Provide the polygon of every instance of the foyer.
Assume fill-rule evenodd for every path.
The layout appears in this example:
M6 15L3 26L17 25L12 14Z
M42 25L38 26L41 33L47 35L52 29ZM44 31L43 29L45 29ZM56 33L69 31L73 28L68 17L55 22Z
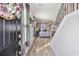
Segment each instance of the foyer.
M60 45L62 47L60 44L63 42L61 42L58 46L57 42L58 43L60 42L53 40L56 39L55 34L56 36L56 32L58 32L58 29L62 22L63 21L64 22L63 18L64 20L64 16L65 18L68 14L69 15L75 11L78 10L78 4L74 3L64 3L60 4L29 4L30 6L30 10L31 8L30 12L30 16L31 18L34 14L34 17L30 19L35 22L30 23L33 24L34 28L34 30L37 30L38 27L38 32L36 35L34 32L35 36L32 36L31 37L32 41L31 47L30 47L25 55L30 56L56 56L57 55L55 49L54 49L56 46L57 50L58 51L60 51L57 49L60 49L61 51L61 49L57 47ZM58 10L52 9L50 8L54 8L55 6L57 9ZM52 18L50 15L52 12ZM36 37L33 39L32 40L33 37ZM31 35L32 33L33 33L32 31ZM46 7L47 6L49 7ZM39 26L36 26L37 25Z
M64 56L79 55L79 45L78 47L79 43L79 3L0 3L0 56Z

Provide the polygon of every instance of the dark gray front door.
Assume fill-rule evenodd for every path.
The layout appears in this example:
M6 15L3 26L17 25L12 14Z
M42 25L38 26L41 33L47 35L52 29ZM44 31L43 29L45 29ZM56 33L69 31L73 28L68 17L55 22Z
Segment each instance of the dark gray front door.
M19 50L18 45L19 47L17 40L18 42L18 34L21 30L21 20L14 20L10 21L4 20L2 18L2 21L0 17L0 55L2 55L7 56L5 55L11 56L16 55L16 51L18 47Z

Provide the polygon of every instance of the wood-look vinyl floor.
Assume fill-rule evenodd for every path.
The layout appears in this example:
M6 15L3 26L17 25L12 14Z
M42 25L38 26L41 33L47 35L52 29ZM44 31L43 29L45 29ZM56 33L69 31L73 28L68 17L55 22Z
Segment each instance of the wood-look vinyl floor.
M36 37L36 40L28 56L54 56L54 53L51 47L48 45L50 41L50 38L42 38L38 37L37 39Z

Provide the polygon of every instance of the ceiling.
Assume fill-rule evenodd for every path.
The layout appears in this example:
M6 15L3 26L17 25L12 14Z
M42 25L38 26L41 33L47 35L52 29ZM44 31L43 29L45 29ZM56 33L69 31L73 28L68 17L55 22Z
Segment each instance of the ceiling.
M61 3L30 3L30 16L35 16L39 19L43 21L44 19L44 21L51 20L55 20L56 18L61 5Z

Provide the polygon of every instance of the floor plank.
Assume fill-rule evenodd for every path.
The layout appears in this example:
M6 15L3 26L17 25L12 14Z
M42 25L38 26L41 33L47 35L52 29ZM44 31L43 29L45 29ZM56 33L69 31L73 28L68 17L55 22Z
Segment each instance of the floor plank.
M43 38L37 37L35 42L28 56L54 56L54 54L52 48L48 45L46 45L50 42L50 38Z

